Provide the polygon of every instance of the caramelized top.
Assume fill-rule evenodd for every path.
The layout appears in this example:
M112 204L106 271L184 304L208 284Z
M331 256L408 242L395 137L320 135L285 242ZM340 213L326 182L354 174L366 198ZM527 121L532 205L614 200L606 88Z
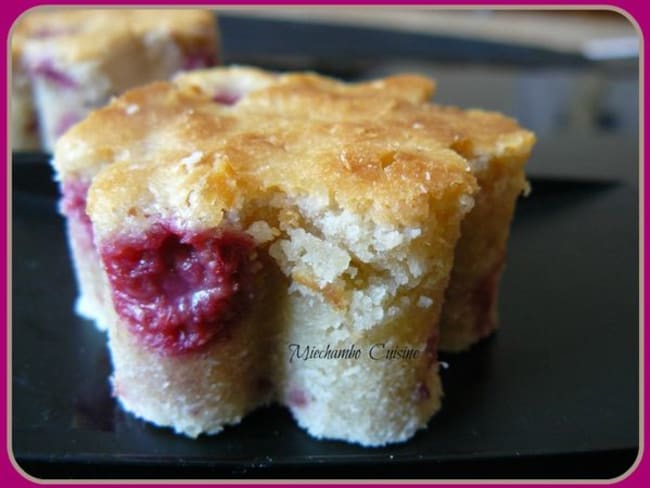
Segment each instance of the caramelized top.
M184 73L176 77L175 83L182 88L196 88L211 96L228 89L247 95L239 103L253 107L258 111L281 112L286 115L310 119L333 121L372 120L386 122L402 127L428 131L441 144L452 148L465 157L496 156L505 151L519 150L523 153L529 152L534 141L534 134L521 128L514 120L499 113L479 110L462 110L456 107L436 105L427 103L435 91L435 83L426 77L406 74L360 83L345 83L311 73L291 73L279 76L257 69L236 67L214 69Z
M55 151L55 163L62 177L95 178L90 192L88 210L95 224L106 231L116 230L138 212L161 215L202 227L217 226L227 211L240 209L252 201L265 202L277 194L293 197L314 196L326 199L334 206L392 224L416 225L429 218L434 201L453 209L464 195L471 195L477 188L466 158L485 152L496 156L529 152L534 137L510 119L493 113L438 107L425 102L433 90L433 82L419 76L403 75L365 83L347 84L312 74L273 75L243 68L222 68L179 77L174 84L161 82L134 89L89 116L60 139ZM221 96L220 90L229 90L241 98L231 105L216 102Z

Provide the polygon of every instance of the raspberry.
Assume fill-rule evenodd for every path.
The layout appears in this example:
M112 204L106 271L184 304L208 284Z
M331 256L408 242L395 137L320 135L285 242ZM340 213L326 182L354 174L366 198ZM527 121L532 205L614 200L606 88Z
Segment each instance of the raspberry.
M92 224L86 212L86 201L89 184L86 182L78 180L68 180L63 183L62 188L62 196L59 209L61 213L77 224L78 227L83 229L83 235L79 237L88 248L94 249Z
M78 87L78 83L72 78L63 72L53 66L52 62L48 60L43 60L31 69L33 75L39 76L56 85L64 89L73 89Z
M252 275L251 256L254 246L252 239L245 234L231 231L222 232L178 233L163 224L156 224L145 234L135 238L118 238L102 245L100 253L110 282L116 311L135 335L148 347L162 354L175 355L198 350L217 338L227 338L229 327L241 316L250 300L252 289Z

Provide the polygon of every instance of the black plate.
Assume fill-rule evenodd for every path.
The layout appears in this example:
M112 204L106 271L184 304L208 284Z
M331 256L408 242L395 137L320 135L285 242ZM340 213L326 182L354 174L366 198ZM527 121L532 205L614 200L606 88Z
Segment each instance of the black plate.
M14 167L13 237L13 451L19 463L33 475L47 477L385 477L611 477L622 473L633 462L638 444L638 319L637 194L635 188L624 183L533 179L534 194L520 203L514 225L501 299L502 331L466 354L444 357L451 367L442 373L446 395L442 411L411 442L379 449L366 449L338 442L315 441L295 426L288 413L279 407L260 410L217 436L190 440L146 424L122 412L110 396L107 380L110 370L104 334L72 313L75 290L61 219L56 213L55 188L47 165L23 161Z

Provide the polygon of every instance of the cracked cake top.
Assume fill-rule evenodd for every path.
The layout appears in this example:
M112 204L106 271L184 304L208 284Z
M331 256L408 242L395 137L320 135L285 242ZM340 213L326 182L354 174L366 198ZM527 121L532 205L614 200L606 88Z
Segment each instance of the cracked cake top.
M250 202L269 203L276 196L320 198L333 206L388 224L417 225L429 218L435 201L451 209L477 189L466 158L487 151L498 156L529 149L533 136L510 119L495 113L440 107L425 102L435 88L430 80L416 75L402 75L365 83L347 84L309 73L277 76L243 68L222 68L181 76L173 83L160 82L129 91L70 130L57 144L55 163L63 177L91 178L99 172L90 190L88 212L104 234L130 225L138 228L152 216L205 228L217 226L228 212L241 212ZM226 103L221 102L224 90L231 92Z

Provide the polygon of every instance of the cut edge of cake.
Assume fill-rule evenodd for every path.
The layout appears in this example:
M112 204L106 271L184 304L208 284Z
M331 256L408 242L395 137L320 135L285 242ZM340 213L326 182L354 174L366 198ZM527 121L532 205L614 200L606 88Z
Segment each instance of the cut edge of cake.
M200 223L196 230L233 229L253 238L263 255L264 269L273 261L276 270L260 278L263 290L287 290L286 296L272 296L268 309L283 309L265 316L263 322L277 333L271 335L273 357L260 369L273 371L277 377L270 380L254 365L268 342L242 333L237 350L244 351L254 380L243 390L246 401L234 401L224 407L230 414L221 416L203 403L200 416L188 409L187 395L178 395L179 401L132 402L124 392L138 387L156 397L155 391L161 381L172 391L182 393L187 376L173 374L195 359L211 365L219 364L219 341L188 360L188 356L168 357L146 349L129 332L110 306L105 315L114 356L116 394L126 409L159 425L171 425L187 435L218 431L221 425L238 422L247 411L274 398L290 408L297 422L316 437L343 439L369 446L407 440L439 408L441 392L436 357L439 339L434 322L441 309L454 255L463 259L456 242L482 192L511 183L504 196L493 197L504 205L503 218L483 234L506 239L515 196L526 187L522 168L534 139L526 130L498 138L466 139L461 129L444 127L444 142L430 147L428 154L454 162L446 169L459 177L456 182L435 187L436 203L425 212L412 212L408 204L390 203L382 195L376 202L355 198L352 185L327 173L317 174L293 166L297 182L314 177L340 191L340 201L299 185L279 191L277 178L250 209L241 203L256 200L247 188L250 168L233 168L229 157L250 157L252 152L297 140L278 140L278 133L252 137L232 136L237 143L226 151L228 157L215 157L200 144L210 131L227 131L228 121L242 111L244 116L263 119L278 100L263 95L282 84L311 93L318 90L318 75L273 75L244 67L177 76L174 86L162 83L131 91L92 115L66 135L57 147L55 163L61 178L93 180L88 210L101 232L93 237L97 244L121 228L121 222L137 221L133 214L157 215L181 235L192 227L188 222ZM353 339L368 348L377 341L390 341L399 329L426 358L413 367L381 368L374 363L337 362L342 371L333 375L331 362L303 361L299 366L290 361L288 343L326 338L338 347ZM398 77L367 83L362 89L386 90L399 85L400 97L389 94L371 110L391 120L390 113L424 102L435 86L425 79ZM138 160L138 137L150 146L151 123L160 117L184 118L184 130L156 136L174 149L162 158L170 162L152 169ZM412 187L403 194L417 195L418 184L433 178L422 166L416 175L402 152L390 150L379 154L381 170L400 167ZM334 141L345 131L371 129L386 138L381 129L361 118L346 121L308 116L308 121L324 134L324 124ZM363 105L363 95L345 98L345 84L323 78L323 94L344 117ZM358 141L339 151L337 172L364 174L364 150L370 149ZM370 389L346 397L341 405L337 378L350 378L350 385L368 382ZM290 110L280 112L288 128L306 116L297 99L286 102ZM232 381L217 368L206 374L199 397L206 398L210 382L220 386ZM437 241L441 264L429 267L416 259ZM422 123L409 119L410 128L395 119L393 129L402 134L416 134ZM456 184L455 205L444 207L439 199ZM139 384L129 370L151 374L152 384ZM135 233L149 230L156 222L140 218ZM354 283L361 275L366 292L355 295ZM362 405L371 411L363 421L353 415ZM190 109L191 114L165 108L165 103ZM106 263L99 279L107 294ZM150 108L150 97L165 101L158 107ZM420 272L420 282L409 288L408 281ZM201 210L198 201L210 202L210 211ZM360 235L373 236L372 245L364 243ZM447 227L438 226L440 217L451 220ZM174 211L195 205L198 212ZM402 282L391 296L391 282ZM343 325L351 321L360 326L350 330ZM214 205L225 210L215 219ZM461 336L463 345L478 338ZM400 264L393 269L386 263L392 259ZM288 321L295 326L285 329L278 325ZM196 166L208 166L209 171L196 170ZM221 121L216 125L206 122L212 118ZM92 129L102 125L99 137ZM151 193L144 201L137 195ZM257 212L265 218L250 219ZM357 218L370 211L371 218ZM260 185L259 174L251 180ZM377 384L376 395L368 393ZM388 384L406 385L401 389Z

